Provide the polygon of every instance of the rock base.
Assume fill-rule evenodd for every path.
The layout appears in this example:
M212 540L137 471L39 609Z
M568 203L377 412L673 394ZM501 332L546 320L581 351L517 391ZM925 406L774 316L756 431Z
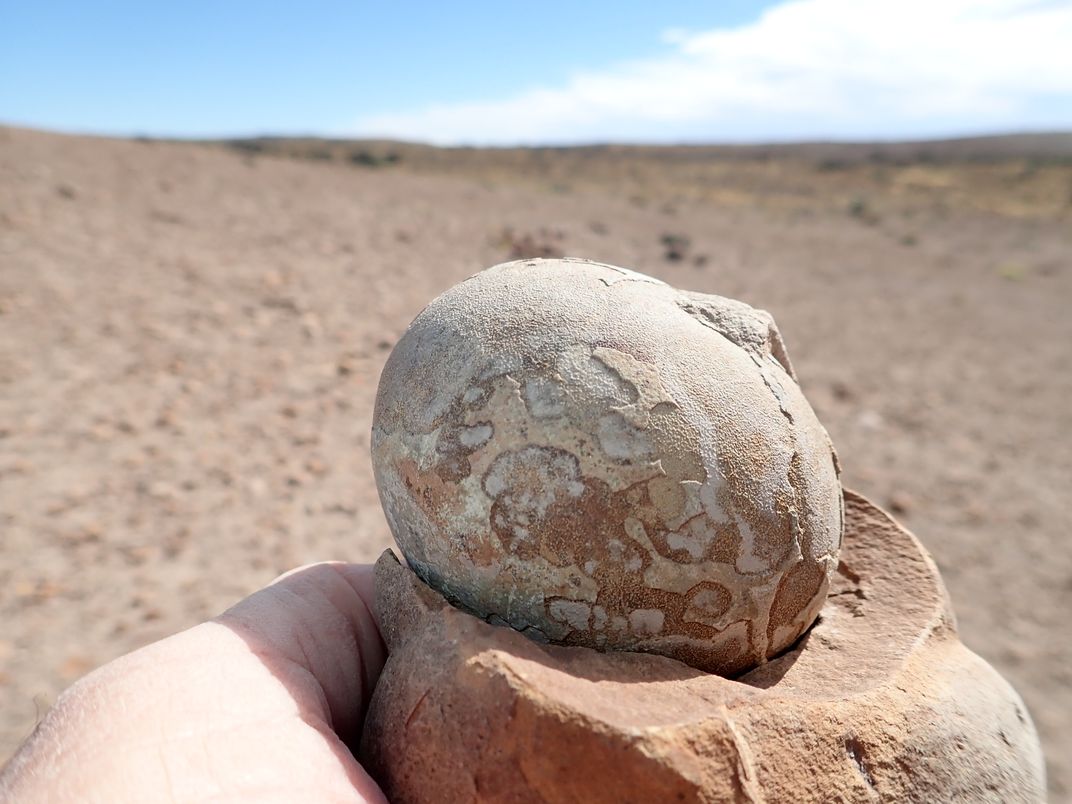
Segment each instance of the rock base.
M361 746L361 759L394 802L642 802L1045 801L1043 760L1034 727L1018 694L985 662L960 643L948 598L935 566L916 539L865 498L846 491L846 529L838 573L818 622L790 651L734 680L706 674L664 657L538 644L507 628L492 626L451 606L387 552L377 564L377 604L390 656L373 697Z

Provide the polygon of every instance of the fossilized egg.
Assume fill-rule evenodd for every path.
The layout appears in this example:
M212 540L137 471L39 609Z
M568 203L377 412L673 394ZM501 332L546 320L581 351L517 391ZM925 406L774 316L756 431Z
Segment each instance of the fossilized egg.
M371 448L379 493L391 529L413 570L452 602L483 618L553 642L663 654L708 671L729 675L760 663L791 645L813 622L825 599L842 537L842 500L836 458L827 435L800 391L771 315L730 299L681 291L637 272L583 260L521 260L492 267L447 291L421 312L397 344L379 380Z

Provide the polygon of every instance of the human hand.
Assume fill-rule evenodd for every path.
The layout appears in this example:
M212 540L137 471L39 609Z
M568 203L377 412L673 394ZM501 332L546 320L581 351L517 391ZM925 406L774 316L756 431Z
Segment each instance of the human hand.
M215 619L126 655L94 671L67 690L0 774L0 800L26 802L109 801L387 801L347 747L358 742L368 702L385 660L385 650L373 612L373 566L327 563L293 570Z

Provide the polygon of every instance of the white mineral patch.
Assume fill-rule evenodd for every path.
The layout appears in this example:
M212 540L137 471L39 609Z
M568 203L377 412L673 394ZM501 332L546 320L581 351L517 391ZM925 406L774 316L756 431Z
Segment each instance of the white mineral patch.
M556 366L557 372L569 387L582 388L586 394L606 402L611 407L628 405L638 398L637 389L603 361L594 356L591 348L586 346L579 346L566 348L559 356Z
M523 391L525 402L532 415L536 418L554 418L562 415L565 411L565 396L559 384L552 379L538 377L529 379L525 382Z
M694 559L702 558L710 543L714 539L716 534L708 528L687 528L681 531L667 533L666 540L669 547L674 550L685 550Z
M462 397L462 401L464 405L469 406L483 400L486 396L486 392L482 388L474 386L468 389Z
M598 437L601 448L608 457L620 461L647 461L654 457L654 451L649 437L645 432L629 423L618 411L606 414L600 418L598 426Z
M639 636L648 636L658 634L663 630L665 615L660 609L638 609L631 612L629 616L629 623L634 633Z
M490 424L480 424L474 426L465 428L459 431L458 438L460 443L464 446L474 448L481 446L489 440L492 436L494 431Z
M574 630L582 631L588 628L591 606L580 601L564 600L552 600L548 607L550 615L555 619L570 625Z
M603 606L596 605L592 607L592 628L596 631L602 631L605 627L607 623L607 612Z

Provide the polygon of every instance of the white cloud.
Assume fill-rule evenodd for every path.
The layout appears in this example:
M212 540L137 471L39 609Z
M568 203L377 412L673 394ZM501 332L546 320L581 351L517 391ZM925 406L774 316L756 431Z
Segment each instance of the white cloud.
M770 8L755 24L703 32L667 31L661 40L672 50L664 57L616 64L603 70L576 74L562 86L531 89L500 100L445 104L360 119L350 133L454 144L522 144L605 141L778 140L824 137L844 138L934 136L977 131L1072 127L1072 1L1029 0L795 0Z

